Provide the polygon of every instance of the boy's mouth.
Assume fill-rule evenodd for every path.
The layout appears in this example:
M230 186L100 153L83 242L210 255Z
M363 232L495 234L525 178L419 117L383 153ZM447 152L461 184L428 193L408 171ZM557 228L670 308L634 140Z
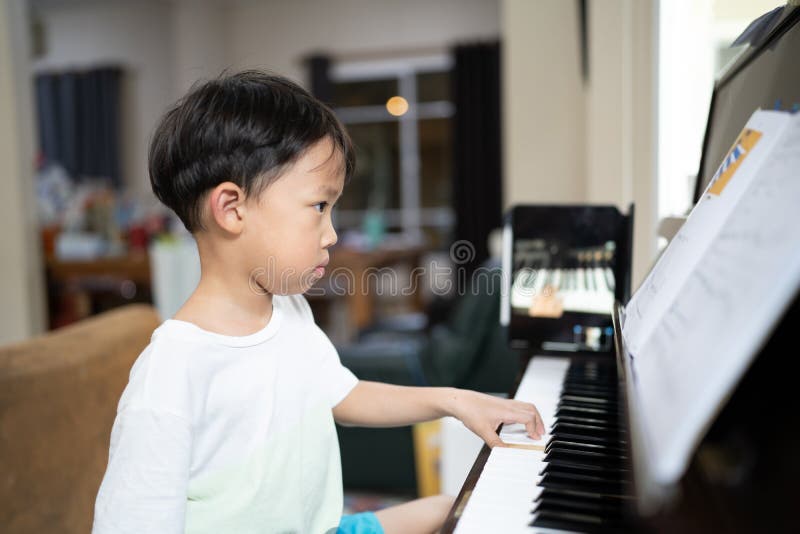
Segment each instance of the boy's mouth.
M328 264L330 259L326 259L324 262L319 265L314 269L314 273L320 277L322 277L323 276L325 272L325 268Z

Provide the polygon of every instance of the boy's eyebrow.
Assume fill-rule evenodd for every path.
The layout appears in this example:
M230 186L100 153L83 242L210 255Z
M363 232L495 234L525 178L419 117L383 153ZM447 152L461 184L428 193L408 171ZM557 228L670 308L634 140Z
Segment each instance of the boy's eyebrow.
M316 190L317 192L321 192L333 197L337 197L342 193L338 189L325 184L319 186Z

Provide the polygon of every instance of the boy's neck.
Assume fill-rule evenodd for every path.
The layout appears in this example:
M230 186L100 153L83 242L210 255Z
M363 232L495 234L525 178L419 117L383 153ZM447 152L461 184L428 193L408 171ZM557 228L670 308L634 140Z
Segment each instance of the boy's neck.
M201 278L198 286L186 302L175 315L174 319L190 322L205 330L226 335L241 336L252 334L264 328L272 318L272 294L261 291L254 291L246 277L235 274L225 266L203 261L201 265Z

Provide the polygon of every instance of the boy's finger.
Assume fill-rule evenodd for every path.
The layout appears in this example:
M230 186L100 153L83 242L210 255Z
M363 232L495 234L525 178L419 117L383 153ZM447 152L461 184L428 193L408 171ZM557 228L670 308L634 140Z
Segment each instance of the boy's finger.
M520 403L519 408L516 413L519 418L516 422L524 424L528 435L533 439L540 439L545 432L545 428L539 412L534 405L527 403Z
M493 429L489 429L482 432L476 432L490 448L497 446L505 446L505 444L500 438L497 432Z
M524 423L528 434L531 438L536 440L540 439L543 433L538 430L539 425L537 416L528 412L524 412L526 417Z
M499 447L505 447L506 445L499 437L497 434L494 434L494 437L487 437L489 438L484 440L486 443L490 448Z
M539 413L537 408L533 405L533 410L535 411L536 417L536 422L538 434L539 433L543 435L546 431L546 428L543 420L540 413Z
M546 430L544 422L536 406L530 403L524 403L525 410L530 412L534 415L536 430L537 434L543 435Z

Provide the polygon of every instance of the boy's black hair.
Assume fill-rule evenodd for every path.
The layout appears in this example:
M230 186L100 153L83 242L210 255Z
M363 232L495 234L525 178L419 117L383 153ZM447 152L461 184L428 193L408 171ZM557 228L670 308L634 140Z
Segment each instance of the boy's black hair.
M190 232L203 229L201 199L209 190L226 181L234 182L244 190L246 195L258 194L309 148L327 135L343 158L346 181L353 174L355 157L348 134L330 109L297 84L283 77L260 71L249 70L218 78L196 86L164 115L153 136L149 152L149 172L153 192L161 201L175 212Z

